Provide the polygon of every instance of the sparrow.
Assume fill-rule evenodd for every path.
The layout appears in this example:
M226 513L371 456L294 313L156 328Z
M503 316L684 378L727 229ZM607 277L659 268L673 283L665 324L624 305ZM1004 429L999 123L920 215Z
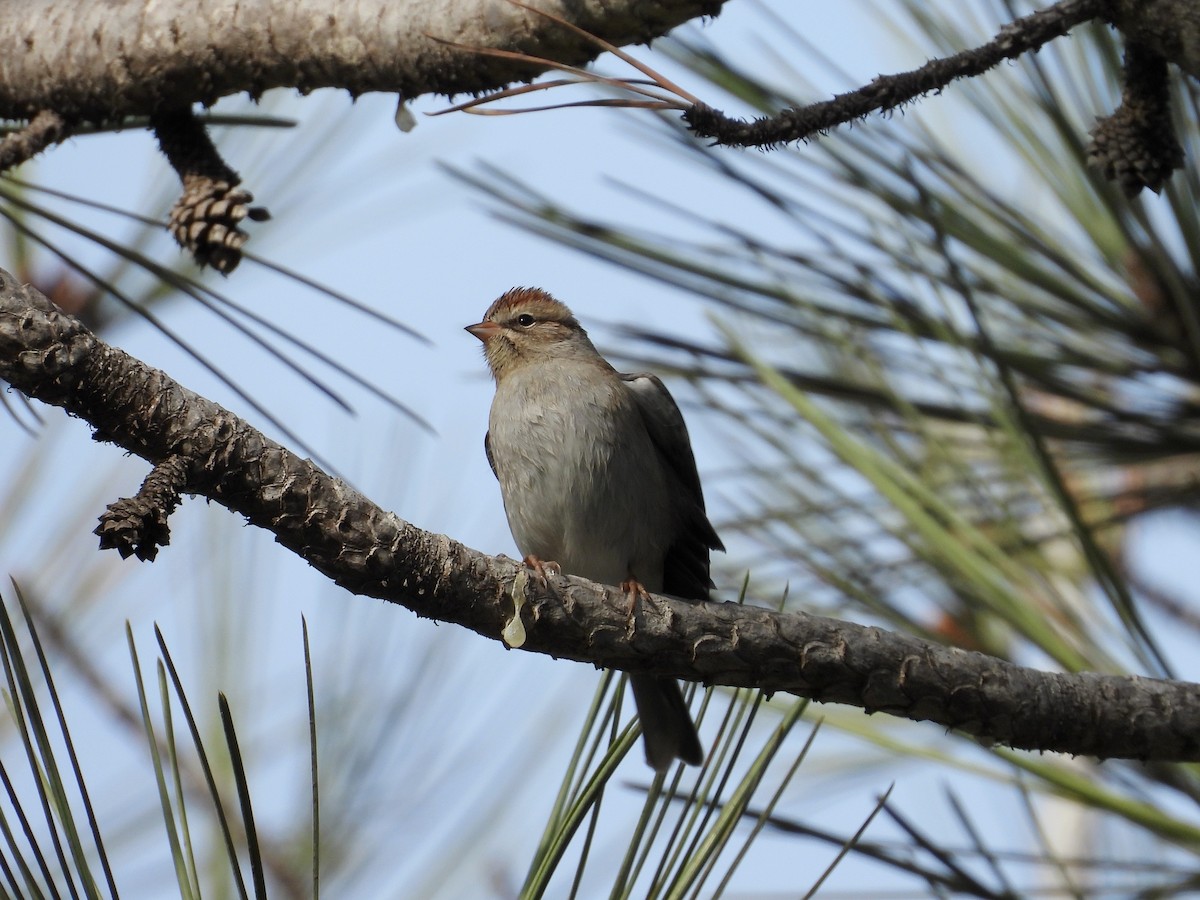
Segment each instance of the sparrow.
M488 309L482 321L465 329L481 341L496 386L485 443L486 454L500 487L510 530L526 563L541 573L549 567L607 585L620 585L634 602L649 591L697 601L710 599L710 550L725 549L709 520L688 433L681 412L662 382L652 374L620 374L596 349L570 310L542 289L517 287L503 294ZM642 728L647 763L661 773L677 759L699 766L704 760L698 736L676 680L648 674L631 674L629 679Z

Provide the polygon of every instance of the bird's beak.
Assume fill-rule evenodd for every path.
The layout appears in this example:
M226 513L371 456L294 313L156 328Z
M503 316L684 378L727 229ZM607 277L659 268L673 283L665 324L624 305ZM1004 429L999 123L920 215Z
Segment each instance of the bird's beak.
M494 322L486 321L465 327L465 330L486 344L487 342L501 331L501 326Z

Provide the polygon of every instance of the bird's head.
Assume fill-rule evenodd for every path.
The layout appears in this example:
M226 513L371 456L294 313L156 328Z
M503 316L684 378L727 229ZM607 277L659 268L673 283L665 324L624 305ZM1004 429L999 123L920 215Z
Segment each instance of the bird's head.
M541 289L518 287L509 290L492 303L482 321L464 329L483 342L486 359L494 377L498 382L511 372L525 365L550 359L573 359L602 360L577 320L566 306Z

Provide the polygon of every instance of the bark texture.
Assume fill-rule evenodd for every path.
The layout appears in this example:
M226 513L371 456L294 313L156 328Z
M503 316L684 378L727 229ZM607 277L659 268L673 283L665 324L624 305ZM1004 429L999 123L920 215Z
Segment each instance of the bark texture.
M105 343L38 293L0 270L0 377L27 395L61 407L88 421L102 438L159 465L168 461L174 485L212 499L273 533L279 542L349 591L402 604L419 615L461 625L496 640L513 614L515 594L524 599L525 649L613 668L733 686L757 686L938 724L1018 748L1105 757L1200 761L1200 686L1178 682L1094 674L1047 673L877 629L801 614L719 603L692 603L659 596L640 604L631 618L624 593L570 577L552 577L545 586L512 559L488 557L446 537L421 531L269 439L236 416Z
M1113 19L1118 28L1130 38L1144 45L1195 78L1200 78L1200 4L1192 0L1113 0Z
M294 87L305 93L323 87L340 87L355 95L373 91L397 93L408 99L429 92L444 94L485 91L531 77L537 71L530 66L469 53L435 39L477 48L520 50L565 63L582 64L600 54L597 47L553 21L504 0L169 0L8 0L0 10L0 118L24 119L48 108L69 121L103 122L209 102L241 91L256 96L273 87ZM649 41L687 20L718 12L724 0L530 0L530 4L567 20L617 45Z

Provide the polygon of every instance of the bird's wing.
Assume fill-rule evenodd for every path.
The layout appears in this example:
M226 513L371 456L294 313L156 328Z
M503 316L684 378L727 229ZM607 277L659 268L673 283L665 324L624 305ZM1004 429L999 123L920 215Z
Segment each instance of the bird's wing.
M676 403L661 380L652 374L621 374L621 378L630 388L646 428L656 448L677 482L677 489L683 493L680 511L683 524L679 536L668 549L664 567L664 592L688 599L707 599L711 585L709 549L725 549L707 517L701 485L684 419Z
M490 436L490 430L485 433L484 444L485 454L490 467L492 470L495 477L499 478L496 467L491 445Z
M641 373L637 374L620 374L621 379L630 387L649 435L668 465L687 489L702 510L704 505L701 486L685 422L676 403L661 380L653 374Z

